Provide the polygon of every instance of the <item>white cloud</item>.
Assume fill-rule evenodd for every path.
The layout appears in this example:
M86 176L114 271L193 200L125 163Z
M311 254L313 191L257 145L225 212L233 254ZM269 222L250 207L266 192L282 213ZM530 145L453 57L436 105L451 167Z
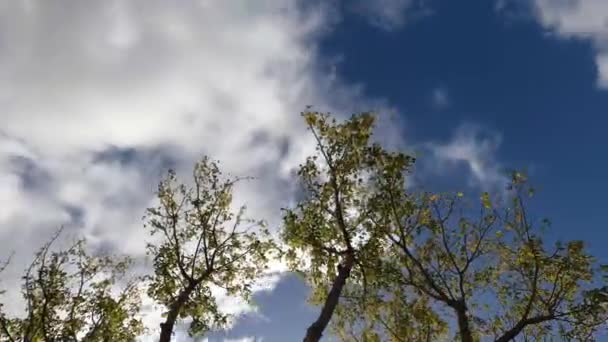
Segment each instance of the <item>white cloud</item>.
M224 170L233 174L255 176L259 179L237 188L236 205L247 203L252 216L268 219L276 227L280 208L290 196L290 172L313 148L298 114L308 103L340 114L387 107L383 102L366 98L361 87L342 84L336 75L321 69L315 43L329 20L322 7L307 6L305 10L297 0L224 1L186 0L177 2L154 0L72 2L36 0L24 1L0 0L0 128L0 251L10 252L21 241L11 269L4 276L14 280L34 252L58 225L68 224L70 234L84 234L95 246L142 256L146 234L142 227L141 217L145 208L151 205L158 180L169 164L186 176L197 159L204 153L221 160ZM395 140L396 127L386 126L384 138ZM8 296L14 309L18 297L14 290ZM242 303L233 303L235 309L248 310ZM263 289L273 287L270 278Z
M466 173L469 178L469 183L470 187L479 188L484 190L503 191L506 184L505 174L502 172L500 164L496 158L497 150L501 143L502 139L500 135L494 132L487 132L478 126L469 124L463 125L456 130L452 138L447 143L430 143L425 146L431 152L426 161L427 168L425 172L433 172L444 176L451 174L450 170L463 165L467 168Z
M230 339L224 339L224 342L262 342L263 340L264 339L253 337L242 337L244 338Z
M409 21L431 13L430 9L426 6L426 0L378 0L374 1L360 0L356 0L352 6L353 10L365 17L373 25L385 30L390 31L400 29Z
M596 62L598 74L598 86L604 88L608 88L608 1L602 0L534 0L536 17L543 26L551 30L560 36L567 38L588 39L594 44L596 51Z

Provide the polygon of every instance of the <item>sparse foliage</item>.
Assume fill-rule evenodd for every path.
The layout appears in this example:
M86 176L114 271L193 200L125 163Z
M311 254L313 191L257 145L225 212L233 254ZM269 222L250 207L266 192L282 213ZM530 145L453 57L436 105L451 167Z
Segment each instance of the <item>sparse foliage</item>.
M24 317L11 317L0 308L0 342L69 341L95 342L108 341L132 341L144 332L142 322L137 318L140 305L139 294L134 280L123 285L118 283L123 277L130 263L128 258L118 259L111 256L92 256L86 252L84 240L80 240L65 250L52 251L53 244L60 234L60 230L50 241L41 248L23 276L22 292L25 304Z
M398 315L392 311L396 295L400 295L407 311L419 321L415 323L406 319L401 326L435 327L436 332L444 331L448 322L455 322L458 331L452 336L464 342L471 342L491 339L498 342L512 341L519 337L526 341L539 341L554 337L572 340L589 341L608 317L598 296L593 296L594 260L585 252L582 240L555 244L551 247L542 240L542 233L548 222L544 220L538 225L530 219L526 210L525 197L533 194L521 173L514 173L509 190L505 196L509 202L501 206L493 203L489 194L482 194L478 213L464 201L462 194L450 195L421 194L414 202L400 186L400 176L385 174L385 210L377 223L388 228L386 238L392 243L383 252L383 280L366 289L378 299L383 312L388 312L394 320ZM371 332L362 329L363 340L375 341L384 336L395 341L420 341L437 340L438 336L431 338L418 337L389 328L375 307L368 305L362 308L359 301L355 301L341 318L348 323L347 329L352 333L363 320ZM426 315L416 315L419 304L424 302Z
M319 317L308 329L304 341L319 341L337 306L347 282L365 282L368 277L373 278L383 230L373 222L374 211L383 198L376 182L377 173L387 171L378 167L381 160L389 160L392 168L396 163L404 172L414 159L402 154L389 154L378 145L371 142L374 118L371 114L357 115L341 124L328 115L315 112L305 112L303 116L316 142L316 154L309 157L299 170L298 175L304 191L304 198L293 208L285 210L282 238L288 246L287 258L292 270L302 273L313 289L312 303L323 304Z
M157 194L160 206L148 209L146 225L152 235L160 238L155 242L148 244L148 251L153 260L154 273L149 278L148 295L166 307L165 320L161 325L160 342L170 341L177 319L190 319L190 335L200 335L215 327L223 327L228 319L219 309L212 292L213 286L227 290L228 294L241 296L246 299L250 298L252 284L267 268L269 258L274 246L264 222L246 219L244 207L235 212L232 207L232 189L241 178L229 178L222 175L217 163L205 158L195 165L193 176L194 184L191 188L178 182L175 173L171 171L166 179L161 182Z

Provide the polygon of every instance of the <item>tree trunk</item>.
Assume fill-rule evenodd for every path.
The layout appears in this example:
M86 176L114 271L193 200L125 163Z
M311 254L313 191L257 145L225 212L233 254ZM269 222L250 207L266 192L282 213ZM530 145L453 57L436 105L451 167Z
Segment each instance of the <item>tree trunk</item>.
M473 342L473 338L469 323L469 320L467 316L467 308L465 302L459 301L454 307L457 314L459 330L461 342Z
M334 280L330 291L327 297L317 320L311 325L307 329L303 342L317 342L321 339L323 332L327 326L337 306L342 290L351 271L354 265L354 257L352 254L348 254L343 264L338 267L338 275Z
M188 299L190 295L194 290L196 288L196 284L191 284L181 292L175 301L171 304L170 309L167 315L165 322L160 324L161 330L159 342L170 342L171 340L173 329L181 309Z

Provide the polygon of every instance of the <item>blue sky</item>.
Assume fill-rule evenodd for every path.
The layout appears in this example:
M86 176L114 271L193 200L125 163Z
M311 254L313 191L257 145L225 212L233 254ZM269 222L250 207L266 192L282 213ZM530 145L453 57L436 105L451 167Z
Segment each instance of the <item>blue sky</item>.
M294 199L293 170L313 148L297 114L307 105L345 117L355 111L376 110L382 114L378 135L385 143L415 152L421 157L413 185L432 189L476 191L501 188L505 168L526 169L540 192L534 206L537 217L550 217L554 224L549 239L585 239L596 256L608 261L606 220L608 121L608 2L601 0L554 1L550 0L405 0L313 2L266 0L253 3L246 1L130 1L86 2L68 6L63 2L0 0L0 187L0 251L9 249L16 239L32 247L17 250L15 268L6 275L15 279L33 251L59 223L68 225L74 234L86 236L93 245L143 257L141 214L153 201L153 192L160 175L170 165L184 176L203 153L222 160L227 172L259 178L239 190L236 199L257 216L268 219L275 228L280 224L280 208ZM272 277L256 296L257 313L237 301L225 299L225 306L235 312L246 312L227 336L234 339L256 336L270 342L299 340L317 312L305 303L307 289L295 276ZM18 297L9 297L16 307Z
M342 56L337 68L348 81L364 83L368 94L385 97L407 117L406 135L414 141L449 139L455 128L464 123L480 124L488 134L498 134L503 138L495 157L506 167L528 170L541 190L542 214L554 218L557 232L596 241L607 237L602 223L606 217L602 210L606 205L605 194L608 190L605 172L608 162L604 150L608 144L606 129L608 118L604 113L608 106L608 91L597 86L598 71L595 63L596 49L590 39L562 39L540 24L526 6L514 2L510 12L518 11L517 17L497 10L493 1L475 0L466 2L442 1L429 2L432 14L390 32L373 27L361 17L348 15L322 43L322 51L329 56ZM433 93L438 89L445 94L447 104L438 109L433 106ZM598 254L604 248L595 245Z

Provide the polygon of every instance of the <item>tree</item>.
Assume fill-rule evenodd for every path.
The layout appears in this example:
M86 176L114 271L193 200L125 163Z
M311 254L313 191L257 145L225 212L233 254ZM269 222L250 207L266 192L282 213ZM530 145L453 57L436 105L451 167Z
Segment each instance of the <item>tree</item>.
M108 255L102 256L91 256L86 251L85 240L80 240L64 250L52 251L51 247L60 235L61 229L38 252L23 276L22 292L25 304L25 316L9 318L0 305L0 341L6 342L69 341L95 342L108 341L132 341L143 332L143 325L137 317L140 305L140 298L135 281L130 281L124 286L119 286L118 281L122 279L130 264L129 258L116 258Z
M371 263L368 257L365 269L366 277L352 281L344 287L341 300L342 304L337 310L333 328L337 335L344 340L367 341L435 341L443 339L447 334L448 324L436 311L432 301L422 296L411 296L409 288L399 286L397 281L401 276L401 272L396 272L396 262L393 258L394 244L390 238L392 231L389 218L394 214L401 215L415 211L417 206L417 195L405 189L405 182L414 159L398 152L387 152L378 147L377 151L383 151L372 158L374 199L371 203L367 218L374 229L375 243L368 246L373 252L368 249L367 254L375 256ZM392 198L399 198L400 208L391 206ZM407 232L413 235L419 232ZM424 215L429 215L420 211Z
M288 247L287 258L290 268L303 274L313 289L312 301L323 305L319 317L307 330L304 342L318 341L321 337L339 303L339 299L347 282L360 281L365 282L368 277L373 278L382 234L382 230L371 219L382 200L382 192L378 190L376 182L377 174L384 171L377 168L378 160L390 159L401 167L406 168L413 163L413 158L402 154L389 154L378 145L371 142L374 118L371 114L356 115L341 124L327 114L307 112L302 114L316 142L316 154L309 157L299 170L298 175L303 188L303 199L293 208L285 210L282 238Z
M403 342L430 342L447 340L448 324L435 310L427 298L423 297L413 298L409 293L404 293L403 288L386 283L380 288L378 283L372 284L368 282L365 289L360 286L350 286L345 290L346 294L342 298L342 306L337 310L332 328L340 339L346 341L360 341L371 342L380 341Z
M168 177L160 183L157 194L160 206L148 209L146 225L152 235L160 237L157 241L148 244L148 252L153 258L154 273L149 278L148 295L166 307L165 320L161 325L160 342L170 341L177 319L191 318L189 331L191 335L203 334L215 326L222 327L227 321L227 316L221 313L211 291L213 285L227 290L228 294L241 296L249 301L253 281L265 271L274 246L264 222L246 219L244 206L235 213L232 209L232 193L234 185L243 178L223 177L217 163L205 157L195 166L193 174L194 184L192 188L178 182L175 173L170 171Z
M594 259L585 252L583 241L557 242L551 247L541 239L549 221L544 220L538 225L530 219L525 202L526 194L531 196L533 192L521 173L515 172L506 195L508 202L502 206L493 203L488 193L481 195L481 208L477 214L471 215L472 209L463 200L463 194L449 195L421 194L414 204L399 185L401 176L393 174L384 179L387 200L383 216L378 218L378 223L388 228L386 238L392 243L384 252L384 282L373 290L378 299L387 298L386 294L401 293L404 299L429 302L431 311L447 309L453 313L430 321L439 326L452 319L458 326L457 338L464 342L480 341L490 338L497 342L511 341L519 337L526 341L537 341L556 336L569 340L589 341L608 317L601 299L593 288L594 277ZM379 318L364 310L360 310L366 320L377 322ZM358 321L357 317L346 318L351 327ZM397 340L411 341L395 334L388 333ZM390 306L391 300L380 304Z

